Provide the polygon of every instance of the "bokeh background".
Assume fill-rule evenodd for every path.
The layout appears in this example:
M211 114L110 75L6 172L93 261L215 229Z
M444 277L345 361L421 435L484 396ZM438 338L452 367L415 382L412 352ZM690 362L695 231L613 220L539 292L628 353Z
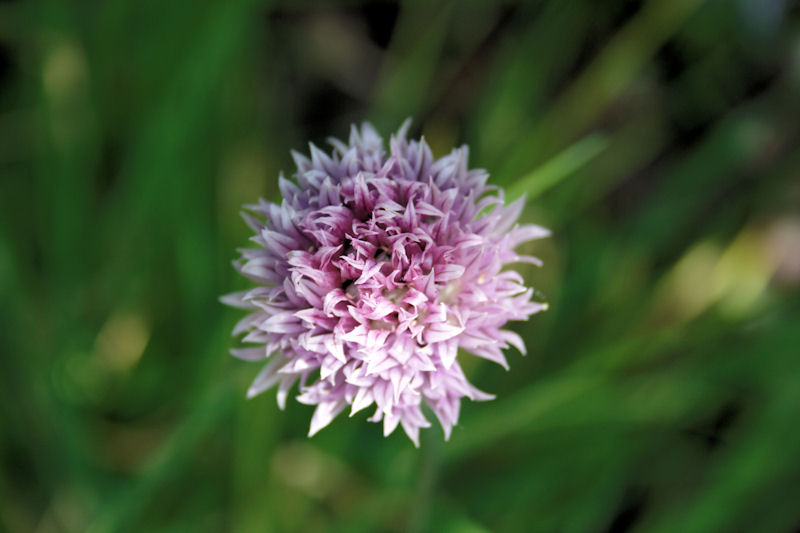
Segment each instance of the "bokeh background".
M0 1L0 530L12 532L624 532L796 532L800 526L800 8L789 0L556 0L487 2L127 1L37 1ZM241 204L277 196L277 175L293 169L289 151L347 134L350 124L370 120L387 136L408 116L440 156L462 142L471 146L471 165L489 169L493 182L530 199L523 218L553 228L553 237L527 248L546 262L523 273L551 310L515 327L528 343L529 355L509 354L511 372L462 354L468 376L481 388L499 395L495 402L463 405L462 420L448 443L436 427L424 432L419 450L399 431L384 440L379 426L343 416L311 440L305 437L312 408L293 402L281 413L270 392L247 402L244 393L260 367L230 358L230 330L241 314L217 303L219 295L249 286L229 265L250 234L238 215Z

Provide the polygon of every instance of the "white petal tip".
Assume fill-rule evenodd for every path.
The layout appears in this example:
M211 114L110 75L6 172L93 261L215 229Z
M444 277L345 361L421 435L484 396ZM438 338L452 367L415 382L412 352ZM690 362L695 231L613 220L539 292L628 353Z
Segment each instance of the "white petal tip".
M312 422L309 429L308 436L308 437L312 437L325 427L328 424L322 424L316 423L312 419Z

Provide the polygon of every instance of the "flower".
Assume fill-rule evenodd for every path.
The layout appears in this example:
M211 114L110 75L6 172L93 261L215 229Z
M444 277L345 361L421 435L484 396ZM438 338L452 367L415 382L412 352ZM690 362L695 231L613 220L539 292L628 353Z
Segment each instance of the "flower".
M458 420L461 399L488 400L494 397L475 388L467 380L458 361L459 348L508 368L503 352L511 344L525 354L524 342L516 333L502 328L511 320L523 320L547 307L532 300L532 289L526 288L518 272L503 268L513 262L541 263L537 258L518 255L513 249L523 242L549 235L543 227L515 223L524 205L524 198L505 206L503 190L487 185L488 173L467 168L468 147L461 147L436 161L425 141L407 140L408 120L391 139L389 155L384 152L382 140L370 124L352 128L348 144L331 138L334 149L330 156L311 144L311 158L292 152L297 166L296 183L280 176L279 187L284 200L279 204L263 201L246 207L245 220L255 233L256 248L243 250L234 267L258 287L223 297L223 302L252 311L234 327L234 335L246 333L242 341L256 347L232 350L233 355L246 360L268 360L248 391L249 398L277 385L277 402L283 410L290 389L299 381L299 402L316 406L310 425L309 437L325 427L347 406L353 414L375 403L377 408L369 421L383 421L384 435L388 435L400 424L417 447L420 428L431 426L421 410L424 401L436 415L447 439Z

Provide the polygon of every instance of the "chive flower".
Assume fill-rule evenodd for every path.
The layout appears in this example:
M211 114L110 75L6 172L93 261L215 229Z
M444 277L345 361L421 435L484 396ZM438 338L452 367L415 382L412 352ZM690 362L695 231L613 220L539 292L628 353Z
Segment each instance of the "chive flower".
M241 250L235 268L258 286L223 297L223 302L251 312L234 327L234 335L245 334L242 341L255 346L231 350L234 357L267 362L248 390L249 398L277 385L277 403L282 409L294 384L299 386L298 402L316 406L310 425L309 437L323 428L348 407L351 415L374 404L375 410L369 421L382 422L385 436L400 426L417 447L420 429L431 426L421 410L424 401L441 423L446 440L458 420L461 399L488 400L494 397L471 386L459 363L459 349L509 368L502 351L512 345L525 354L524 340L504 326L546 309L546 305L532 300L533 290L526 287L519 273L506 267L517 262L541 263L536 257L519 255L514 249L523 242L547 236L550 232L540 226L516 224L525 199L506 205L502 189L487 185L488 173L467 167L468 147L458 148L437 160L424 140L407 140L408 121L391 138L388 154L373 126L352 127L348 144L331 138L331 155L311 144L309 157L292 152L297 168L294 181L280 177L279 186L283 198L280 204L261 200L242 215L254 232L255 247Z

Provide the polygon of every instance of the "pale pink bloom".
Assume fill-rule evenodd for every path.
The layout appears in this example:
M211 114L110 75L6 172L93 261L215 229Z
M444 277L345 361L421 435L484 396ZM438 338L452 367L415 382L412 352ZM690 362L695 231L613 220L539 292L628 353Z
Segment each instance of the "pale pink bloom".
M352 129L348 145L332 138L333 153L327 154L311 144L311 158L293 152L297 170L294 181L280 177L281 204L261 200L243 215L254 233L255 248L241 250L241 258L234 263L238 271L258 285L253 289L223 297L225 303L251 311L233 330L254 347L232 350L233 355L248 360L268 360L248 391L250 398L276 385L278 404L283 409L290 389L299 382L298 401L316 406L308 435L316 433L347 407L351 414L375 404L371 422L383 421L384 435L389 435L399 424L417 446L420 428L431 426L421 411L422 402L427 403L439 419L447 439L458 420L461 399L486 400L494 398L469 384L458 362L458 348L508 368L503 352L510 344L524 353L524 343L516 333L503 328L510 320L524 320L547 306L533 301L519 274L506 266L518 262L540 263L535 257L518 255L514 250L521 243L549 235L541 226L515 224L524 204L523 198L506 206L502 190L487 185L487 172L467 169L468 148L462 147L435 161L425 141L406 140L407 122L391 140L388 155L377 132L368 124Z

